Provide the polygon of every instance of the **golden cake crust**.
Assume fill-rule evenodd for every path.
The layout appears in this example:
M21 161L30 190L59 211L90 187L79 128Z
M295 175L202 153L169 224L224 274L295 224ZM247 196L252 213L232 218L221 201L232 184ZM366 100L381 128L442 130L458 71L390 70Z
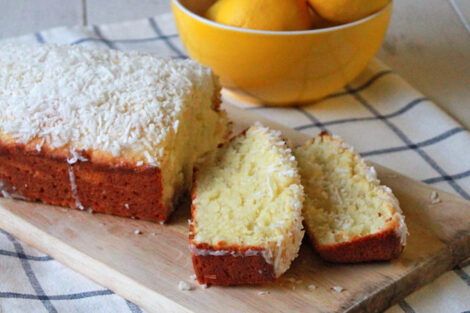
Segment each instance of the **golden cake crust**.
M309 230L307 233L310 241L319 255L323 260L335 263L356 263L374 261L383 261L398 258L405 247L400 242L400 238L394 229L388 229L379 233L355 238L353 240L330 245L321 245L315 239L314 235Z
M28 149L22 143L6 144L0 141L0 169L1 195L31 201L38 201L48 204L74 208L87 209L91 212L103 213L126 217L130 217L157 222L166 221L172 209L164 205L161 200L162 189L161 174L159 167L147 166L136 167L126 163L116 164L111 164L104 162L83 162L79 160L72 164L67 163L68 157L63 153L56 152L50 153L46 148L39 151ZM75 183L75 188L71 183L71 171L72 171ZM80 156L87 158L88 154L81 152Z
M276 278L273 265L268 263L262 254L262 250L257 247L253 247L241 249L240 247L233 246L220 249L215 249L206 245L191 246L192 254L192 260L194 269L197 279L200 284L228 286L229 285L254 284L260 284L274 281ZM197 251L201 251L200 255Z

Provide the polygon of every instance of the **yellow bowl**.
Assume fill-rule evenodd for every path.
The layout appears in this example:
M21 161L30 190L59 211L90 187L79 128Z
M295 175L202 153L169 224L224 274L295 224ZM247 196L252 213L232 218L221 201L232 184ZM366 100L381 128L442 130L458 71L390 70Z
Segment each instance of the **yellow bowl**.
M304 103L324 97L341 88L350 82L366 67L381 45L389 23L392 11L392 2L379 12L358 21L344 25L314 30L284 32L252 30L232 27L213 22L200 16L213 1L209 0L171 0L177 26L183 43L190 57L211 68L220 76L223 87L270 105L286 105Z

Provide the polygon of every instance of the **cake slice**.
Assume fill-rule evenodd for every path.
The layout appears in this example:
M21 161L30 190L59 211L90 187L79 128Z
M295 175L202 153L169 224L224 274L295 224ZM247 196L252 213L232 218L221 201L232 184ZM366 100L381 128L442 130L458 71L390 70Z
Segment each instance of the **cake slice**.
M180 193L191 186L193 163L203 154L215 148L228 137L228 123L225 113L219 109L220 85L211 70L193 61L183 61L159 58L150 53L129 52L74 46L42 45L36 46L7 44L0 47L0 195L98 212L162 222L167 220Z
M279 133L257 124L207 156L199 165L194 178L189 241L194 268L199 283L219 285L255 284L273 281L288 269L292 261L297 255L303 236L301 209L303 200L303 190L298 173L295 159L292 155L291 150L281 138Z
M316 250L322 258L328 261L349 263L379 260L388 260L399 256L406 242L407 229L398 201L389 188L380 184L373 167L367 165L354 150L346 145L340 140L323 133L294 151L298 162L306 197L303 209L304 223L309 237Z

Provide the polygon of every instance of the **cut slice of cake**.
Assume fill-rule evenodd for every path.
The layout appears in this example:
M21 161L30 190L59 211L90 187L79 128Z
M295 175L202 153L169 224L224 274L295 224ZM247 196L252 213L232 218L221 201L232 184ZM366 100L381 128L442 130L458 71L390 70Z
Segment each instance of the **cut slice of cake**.
M295 155L298 162L306 197L303 209L304 223L309 237L320 256L327 261L351 263L378 260L388 260L397 257L401 252L406 242L407 229L398 201L389 188L380 184L373 167L367 165L354 150L340 140L323 133L295 150Z
M199 283L219 285L253 284L273 281L288 269L292 261L297 255L303 236L301 208L303 200L303 190L298 173L296 162L291 150L281 138L279 133L257 124L207 156L197 168L194 178L189 242L195 271Z
M228 121L224 112L219 109L220 85L211 70L193 61L183 61L159 58L150 53L129 52L74 46L42 45L36 46L7 44L0 47L0 194L51 204L155 221L166 221L173 208L175 200L182 190L191 188L193 165L197 158L225 141L228 134Z

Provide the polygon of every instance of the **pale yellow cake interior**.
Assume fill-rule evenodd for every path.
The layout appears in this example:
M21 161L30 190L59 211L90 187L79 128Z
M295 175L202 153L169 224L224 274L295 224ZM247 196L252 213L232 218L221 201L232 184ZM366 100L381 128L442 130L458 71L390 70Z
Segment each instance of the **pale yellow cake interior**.
M181 118L177 131L167 138L168 143L165 149L166 156L163 160L161 168L162 174L163 193L162 198L163 202L170 205L175 193L188 188L192 180L193 167L198 158L204 154L215 149L217 145L225 141L229 131L228 126L228 121L224 111L214 111L213 97L194 97L187 99L188 105L191 109L181 113Z
M325 245L349 241L354 238L360 237L376 233L388 227L393 223L397 223L394 206L398 207L398 203L388 188L379 185L375 175L375 171L364 163L358 155L343 145L341 141L327 136L319 136L313 142L297 148L295 152L305 190L306 198L304 205L303 212L306 228L312 233L319 244Z
M297 236L301 229L301 203L303 194L294 159L283 141L264 130L258 127L252 127L247 131L246 135L237 137L226 146L209 156L201 166L198 174L196 198L195 203L197 207L194 228L194 241L198 243L207 243L214 246L228 246L232 245L247 246L280 246L291 237ZM290 241L291 245L300 240L297 238Z

